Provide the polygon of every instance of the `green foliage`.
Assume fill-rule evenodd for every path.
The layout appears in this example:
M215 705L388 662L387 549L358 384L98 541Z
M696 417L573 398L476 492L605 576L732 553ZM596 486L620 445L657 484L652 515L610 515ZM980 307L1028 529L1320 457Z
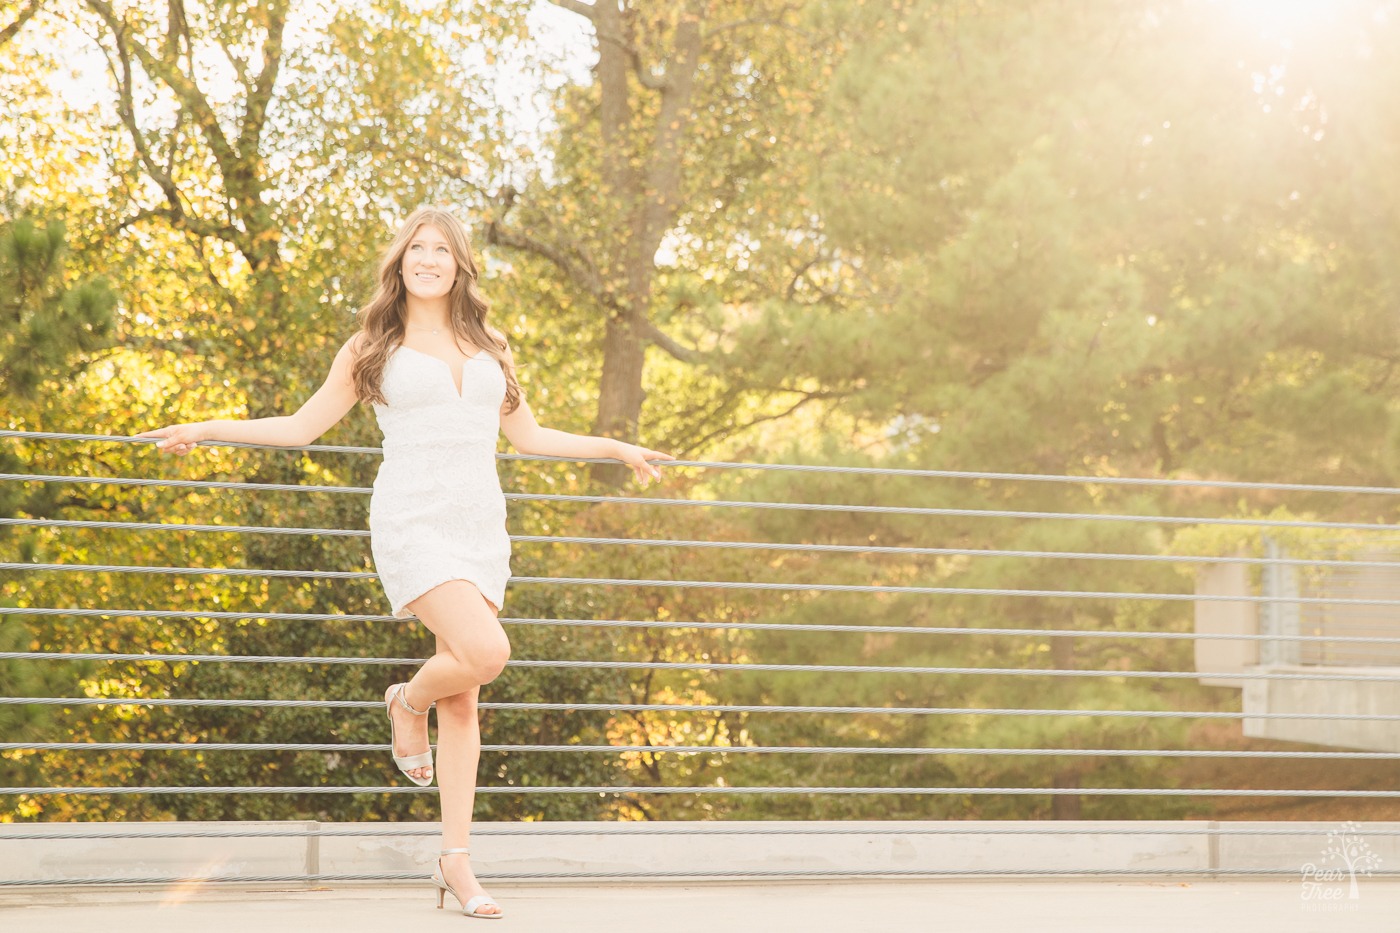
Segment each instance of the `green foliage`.
M607 50L628 49L621 84L551 65L528 3L420 5L387 0L309 14L313 5L268 4L252 17L217 4L183 19L154 4L124 6L115 25L91 2L67 22L37 16L0 49L10 109L0 122L0 401L12 427L123 435L177 420L286 414L315 390L369 290L386 226L421 202L454 204L479 232L492 319L510 335L530 403L546 426L589 432L619 384L609 348L624 317L656 327L627 378L645 443L696 457L937 469L1395 485L1400 476L1400 424L1395 399L1400 129L1389 95L1400 75L1395 28L1368 0L1341 3L1288 46L1213 3L1114 1L709 4L691 60L681 55L692 25L675 6L629 2ZM1179 759L969 754L742 754L734 745L1002 749L1183 748L1205 741L1182 720L976 713L999 709L1233 710L1239 694L1190 681L1107 676L513 669L482 691L483 702L952 707L958 714L487 710L487 744L708 745L707 753L482 753L481 782L508 785L762 785L1170 787L1193 779ZM515 658L1109 671L1191 670L1190 640L1119 637L1191 631L1189 601L516 584L506 607ZM840 544L1181 557L1182 562L518 543L516 575L791 582L1189 595L1193 556L1259 552L1261 536L1237 527L1073 520L514 504L515 534ZM0 585L4 606L106 608L104 616L3 617L0 649L421 658L431 641L411 623L209 619L210 610L376 616L387 608L374 580L69 573L10 574ZM684 498L911 505L947 509L1397 521L1390 499L1189 489L672 469L663 493ZM482 795L476 813L486 819L1209 817L1209 801L1074 796L684 796ZM17 695L375 700L410 667L143 662L3 664L0 677ZM21 740L384 743L383 711L113 707L0 707L0 728ZM40 784L380 784L394 776L382 752L6 752L6 780ZM35 528L3 532L13 560L221 568L373 570L364 537ZM0 492L5 516L362 529L363 496L13 483ZM177 463L137 445L6 442L2 471L370 486L373 457L214 448ZM3 818L432 819L430 796L26 798ZM63 97L64 42L97 42L115 63L143 48L96 103ZM573 464L502 463L508 490L598 493L594 478ZM953 634L736 631L698 626L753 622L943 627ZM325 443L374 445L371 413L358 410ZM1290 553L1365 546L1277 534ZM661 87L694 65L684 107ZM528 620L663 622L657 627L535 623ZM154 620L122 614L159 608L188 614ZM526 90L505 101L507 72Z

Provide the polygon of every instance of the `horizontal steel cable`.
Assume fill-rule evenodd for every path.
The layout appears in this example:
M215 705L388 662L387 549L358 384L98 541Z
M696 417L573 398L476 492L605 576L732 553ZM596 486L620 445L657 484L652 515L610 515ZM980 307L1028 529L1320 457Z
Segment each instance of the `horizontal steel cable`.
M632 581L592 580L581 580L577 581L567 578L541 578L541 582L547 582L572 583L576 582L585 583L589 583L635 585L641 585L651 583L657 583L661 585L678 585L676 582L666 581L638 581L635 583ZM550 620L521 620L528 624L551 624ZM702 583L698 581L679 581L679 585L710 585L706 583ZM879 590L888 591L888 588L878 587L860 587L858 591ZM1024 750L1028 753L1060 753L1055 750ZM992 754L1000 753L1000 750L977 750L976 753L983 754L983 753ZM1120 676L1125 672L1094 672L1106 674L1110 676ZM698 747L698 751L712 752L717 750L710 747ZM1045 630L1029 630L1030 633L1040 635L1046 634ZM569 746L559 750L584 750L577 746ZM636 750L654 751L659 750L649 747L640 747ZM1363 603L1367 605L1385 605L1390 603L1375 603L1370 601ZM1329 754L1333 756L1342 756L1346 757L1345 753L1318 753L1321 754ZM1387 526L1369 525L1359 527L1372 528L1382 528ZM1088 750L1077 753L1093 754L1100 750ZM598 750L618 750L617 748L606 747L599 747ZM908 751L923 753L930 750L916 749ZM514 748L518 750L535 747L526 747L501 747L504 748ZM798 789L794 788L793 791L811 792L810 789ZM1142 750L1138 750L1134 753L1147 754L1153 753ZM367 577L374 576L370 574L355 574L356 576ZM1297 602L1298 600L1281 599L1278 601L1289 602ZM1004 595L1009 595L1012 593L1019 593L1023 591L1007 591ZM1101 750L1107 753L1114 754L1116 750ZM698 667L705 668L711 667L714 665L697 665ZM578 624L587 624L587 620L578 620ZM227 744L223 746L205 746L208 747L234 747ZM777 584L773 584L773 588L786 588ZM385 746L367 746L370 748L378 748L382 749ZM1228 755L1232 753L1225 752L1223 753L1213 753L1220 755ZM857 629L863 627L855 626L850 626L849 629ZM201 572L191 568L184 568L193 572ZM1138 594L1130 594L1142 598L1149 598ZM620 539L614 539L607 543L614 543ZM1367 641L1370 639L1359 638L1358 641ZM790 669L790 666L781 666L782 669ZM965 632L966 628L953 631ZM32 569L32 565L26 565L26 569ZM294 575L296 572L287 572L287 575ZM1287 753L1275 753L1279 755L1287 756ZM898 627L891 627L897 631L902 629ZM1245 600L1234 599L1230 601L1247 601ZM1190 635L1183 635L1180 637L1194 637ZM1315 679L1305 676L1301 679ZM137 747L147 748L150 746L143 746L137 745ZM745 505L745 503L735 503L735 505ZM743 667L751 668L753 666L743 665ZM1187 676L1200 676L1195 674L1190 674ZM327 572L328 577L334 572ZM1324 638L1320 638L1317 640L1329 640ZM1027 673L1037 673L1034 671L1028 671ZM552 749L555 747L539 747ZM1062 595L1056 593L1047 595ZM504 789L500 792L510 792ZM783 627L774 625L773 628ZM341 574L336 576L344 578ZM1318 600L1321 602L1326 602L1326 600ZM66 745L63 747L71 747L71 745ZM638 624L650 624L648 623L635 623ZM1067 673L1079 673L1077 672L1064 672ZM1337 717L1340 718L1352 718L1350 717ZM1127 636L1130 633L1122 633ZM1168 633L1175 635L1180 633ZM999 593L996 595L1003 595L1003 593ZM651 500L640 500L643 501L653 501ZM1197 598L1195 597L1184 597L1187 598ZM1112 633L1116 636L1119 633ZM1050 513L1057 515L1060 513ZM1347 563L1338 561L1337 563ZM251 573L256 573L256 571L251 571ZM81 743L71 743L75 745ZM2 746L6 748L12 746ZM1108 594L1098 594L1101 595L1110 595ZM718 627L727 627L725 626L715 626ZM1298 563L1307 563L1299 561ZM1268 636L1259 636L1266 638ZM550 662L541 662L545 664ZM1141 672L1132 672L1136 674ZM1343 678L1347 680L1352 678ZM113 746L117 748L122 746ZM673 749L677 751L682 749ZM1382 679L1390 679L1388 678L1379 678ZM717 749L720 750L728 750L726 749ZM770 749L762 749L766 751Z
M357 579L378 579L378 573L361 571L288 570L270 570L254 568L212 567L181 567L137 565L65 564L14 562L0 562L0 571L65 572L93 572L159 575L187 575L312 579L332 579L336 580Z
M999 635L1004 636L1110 638L1175 640L1222 640L1350 643L1400 643L1400 636L1335 636L1173 632L1132 630L1122 631L1075 629L1005 628L959 626L884 626L856 624L764 623L573 619L502 617L498 621L504 625L686 629L709 630L870 633L885 634ZM197 618L201 620L379 622L398 622L403 620L385 615L314 614L180 610L72 609L42 607L0 608L0 615L97 617L104 618Z
M705 870L638 872L621 870L594 872L477 872L475 877L488 882L592 880L643 881L652 880L710 879L719 880L769 879L894 878L937 879L948 878L1036 878L1040 877L1131 878L1271 877L1298 878L1298 868L1199 868L1151 869L1052 869L1030 868L966 869L817 869ZM168 885L231 883L249 884L322 883L340 881L400 881L422 883L428 876L420 871L365 874L264 875L254 876L226 875L72 878L37 881L0 880L1 887ZM1400 875L1400 869L1377 868L1370 871L1373 877L1388 878Z
M653 461L657 466L764 471L783 471L831 474L1064 483L1076 484L1240 489L1245 490L1315 492L1394 495L1400 493L1400 488L1240 481L1033 474L819 465L750 463L675 460L671 461ZM100 435L0 430L0 437L146 444L154 444L156 440L119 435ZM371 454L382 454L382 448L326 445L308 445L289 447L223 441L201 442L204 446L296 451ZM616 459L580 458L527 454L497 454L497 459L507 461L616 464Z
M273 656L107 653L91 654L52 652L0 652L0 659L61 660L105 660L157 662L252 663L296 664L314 663L358 665L420 665L427 662L427 658L377 658L306 656ZM944 668L931 668L888 666L766 665L719 662L712 663L584 661L546 661L510 660L506 666L523 668L644 669L705 670L718 669L824 672L845 673L918 673L943 672Z
M46 528L80 528L155 531L183 531L270 534L274 535L341 536L370 537L367 529L316 528L157 522L11 518L0 518L0 525Z
M541 710L575 712L594 711L692 713L706 712L832 714L1039 716L1069 716L1159 718L1256 719L1374 721L1400 721L1400 714L1264 713L1190 710L1121 710L1022 708L798 706L780 705L585 703L544 703L479 702L479 709ZM265 700L93 697L69 698L0 697L0 705L113 706L186 707L349 709L384 709L382 700Z
M174 751L272 751L323 752L385 752L391 747L386 743L269 743L135 742L0 742L0 751L102 751L125 750ZM730 746L582 745L483 745L482 752L537 752L628 753L634 752L704 754L718 752L835 754L840 753L863 753L887 755L906 755L950 752L945 749L910 747L854 746L850 747L776 746ZM1400 757L1399 753L1388 757Z
M694 794L777 795L886 795L907 796L940 795L1015 796L1019 795L1084 796L1182 796L1400 798L1400 790L1156 788L1113 788L957 787L703 786L512 786L486 785L476 787L476 794L647 794L670 795ZM392 785L384 786L312 786L56 786L0 787L0 796L137 796L171 794L207 795L298 794L318 795L343 794L437 794L437 786Z
M1187 554L1147 554L898 546L823 544L768 542L592 537L553 535L509 535L511 542L535 544L577 544L597 546L677 547L703 549L740 549L822 553L881 554L904 556L945 556L1209 564L1233 564L1256 566L1330 567L1364 569L1400 569L1400 561L1359 561L1340 559L1227 556ZM31 527L212 532L369 537L369 530L264 526L80 520L1 518L0 525Z
M1151 828L1112 826L1087 829L1076 827L1004 827L993 825L972 828L944 826L862 827L821 825L763 827L750 824L740 827L726 827L721 820L704 824L680 826L640 823L602 823L590 828L568 827L554 828L547 822L532 822L527 826L472 826L472 836L521 837L550 836L617 836L728 835L762 836L867 835L877 836L924 835L950 836L989 835L1079 835L1295 837L1325 836L1317 826L1297 829L1215 826L1201 821L1199 827L1155 826ZM371 826L352 828L323 827L284 829L246 828L204 830L184 829L52 830L10 832L5 830L21 824L7 824L0 832L0 841L19 840L213 838L312 838L331 837L374 838L431 837L441 835L440 824L433 823L424 828L391 828ZM1375 828L1368 824L1365 828L1366 837L1400 836L1400 829Z
M1159 601L1215 602L1347 606L1400 606L1400 599L1367 599L1322 597L1103 591L1052 590L853 584L823 584L772 582L534 576L513 576L508 579L511 585L611 586L806 592L838 592L907 595L932 595ZM103 572L166 575L224 575L278 578L284 577L377 578L377 574L359 572L170 567L131 565L55 564L0 562L0 570L43 572Z
M1033 877L1185 878L1225 876L1298 878L1298 868L1201 868L1129 869L1045 869L1037 868L961 869L791 869L638 871L475 872L477 879L491 882L565 880L757 879L762 878L816 879L841 878L879 878L1010 877L1016 878ZM29 880L0 879L0 887L44 887L185 885L222 883L265 884L388 881L422 882L429 876L422 872L387 872L379 873L329 873L294 875L261 875L115 876ZM1377 868L1370 871L1374 877L1400 876L1400 869Z
M1038 676L1071 676L1184 679L1220 676L1208 672L1027 668L991 668L780 664L710 662L509 660L506 667L563 669L776 671L818 673L858 673ZM161 662L384 665L419 665L427 662L427 658L379 658L312 656L216 655L171 654L30 652L0 652L0 659L55 660L89 660ZM1232 679L1303 681L1327 680L1370 682L1400 682L1399 668L1393 676L1346 674L1321 671L1317 673L1233 672L1227 675Z
M984 628L964 626L948 627L786 623L706 623L687 621L606 620L502 617L498 620L504 625L644 628L751 631L836 632L862 634L924 634L1151 639L1168 640L1215 640L1389 643L1400 643L1400 636L1332 636L1087 630L1083 629L1030 629ZM0 608L0 615L30 615L116 618L197 618L203 620L327 621L399 621L390 616L213 612L156 610L85 610Z
M1171 516L1158 516L926 507L872 506L867 505L676 499L645 497L505 493L506 500L528 502L572 502L598 504L614 503L655 506L769 509L773 510L954 517L1035 519L1130 522L1137 523L1331 529L1338 530L1400 531L1400 524ZM149 479L122 477L85 477L69 475L0 473L0 481L43 482L133 486L317 493L370 494L373 490L369 487Z
M822 746L717 746L521 744L513 745L482 744L482 752L536 753L783 754L945 755L1035 757L1144 757L1399 760L1400 752L1263 751L1259 750L1025 748L971 747ZM386 743L244 743L222 742L0 742L0 751L196 751L386 752L391 747Z
M30 880L0 879L0 887L71 887L92 886L204 884L217 883L261 884L297 882L308 883L382 881L423 881L429 876L421 872L382 872L378 873L325 873L298 875L250 875L124 876ZM622 870L610 872L548 872L496 873L480 871L474 873L479 880L500 882L506 880L629 879L730 878L821 878L839 874L843 876L876 878L887 877L912 878L933 877L932 871L916 869L848 869L837 872L829 870L774 869L770 870L752 870L627 872ZM1373 874L1385 875L1384 870Z

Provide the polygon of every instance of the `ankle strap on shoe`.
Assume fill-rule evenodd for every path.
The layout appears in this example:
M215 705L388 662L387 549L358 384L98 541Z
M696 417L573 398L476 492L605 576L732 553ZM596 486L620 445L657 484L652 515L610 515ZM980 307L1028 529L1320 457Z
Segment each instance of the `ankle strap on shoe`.
M440 851L440 855L465 854L469 854L469 848L450 848L448 849L444 849Z
M420 711L409 704L404 696L407 687L407 683L399 685L397 690L394 691L394 695L398 702L407 710L411 713L418 716L426 715L428 711L427 709ZM430 704L428 709L432 709L432 704Z

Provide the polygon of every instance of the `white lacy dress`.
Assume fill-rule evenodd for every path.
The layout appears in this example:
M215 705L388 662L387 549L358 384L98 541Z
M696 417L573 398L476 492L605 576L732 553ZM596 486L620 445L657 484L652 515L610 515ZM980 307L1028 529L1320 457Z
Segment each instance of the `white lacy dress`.
M500 364L483 350L462 364L462 390L458 394L450 366L441 359L401 345L389 353L381 388L387 403L373 405L383 436L383 460L375 480L369 514L372 553L381 584L397 618L413 617L405 605L440 584L455 579L471 581L494 606L501 608L509 575L510 543L506 528L506 507L494 461L506 384Z

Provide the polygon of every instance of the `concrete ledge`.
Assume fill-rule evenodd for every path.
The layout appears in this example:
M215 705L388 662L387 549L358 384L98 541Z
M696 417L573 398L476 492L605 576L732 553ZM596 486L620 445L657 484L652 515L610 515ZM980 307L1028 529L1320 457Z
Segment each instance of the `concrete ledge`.
M1302 719L1260 719L1256 713L1325 713L1332 715L1363 716L1392 714L1400 702L1400 681L1250 680L1243 687L1243 734L1248 737L1301 742L1331 747L1389 752L1400 751L1400 722L1362 719L1332 720ZM1253 667L1248 670L1299 676L1341 674L1394 678L1395 667L1268 665Z
M962 876L978 873L1012 876L1159 872L1167 876L1206 876L1226 870L1256 870L1296 876L1306 863L1323 864L1328 832L1343 828L1337 823L1045 822L814 822L751 822L619 824L579 823L476 824L472 845L474 866L480 878L530 883L532 876L572 872L611 877L685 875L691 881L780 872L835 878L852 871L871 878ZM88 823L0 824L0 881L43 886L101 879L157 880L174 878L285 879L292 883L317 875L428 874L438 851L437 835L409 835L437 829L436 824L322 824L313 822L249 823ZM405 835L55 839L12 838L28 832L72 834L167 830L187 833L272 830L309 833L358 829L382 832L402 829ZM1400 823L1347 824L1391 873L1400 867L1400 837L1373 834L1400 829ZM1236 835L1211 833L1215 828L1289 830L1289 835Z

